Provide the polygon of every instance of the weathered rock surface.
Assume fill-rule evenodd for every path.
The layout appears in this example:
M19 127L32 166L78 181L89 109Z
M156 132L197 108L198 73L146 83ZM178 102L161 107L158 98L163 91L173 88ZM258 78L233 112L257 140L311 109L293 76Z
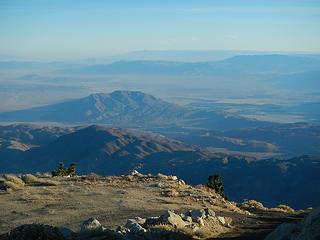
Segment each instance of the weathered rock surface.
M94 218L90 218L86 220L82 223L81 227L81 231L103 231L104 229L104 228L98 220Z
M177 228L182 228L186 226L187 224L187 223L183 221L181 217L177 214L176 214L172 211L169 210L164 213L164 214L159 217L161 223L169 224Z
M312 211L300 222L298 223L284 223L280 225L271 233L266 237L266 240L277 240L281 239L300 240L319 240L320 238L320 208Z
M146 229L141 226L137 221L133 219L129 219L125 225L124 228L128 230L126 232L137 234L146 232Z

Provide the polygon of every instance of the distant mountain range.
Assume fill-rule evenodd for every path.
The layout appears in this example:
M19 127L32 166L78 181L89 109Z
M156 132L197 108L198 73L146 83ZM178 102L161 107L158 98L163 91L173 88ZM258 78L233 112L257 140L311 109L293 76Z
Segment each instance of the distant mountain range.
M216 151L235 154L240 151L244 155L259 159L282 155L286 157L291 157L304 154L319 154L319 146L320 126L308 124L279 124L248 119L229 115L219 111L201 109L176 105L144 93L133 91L116 91L109 94L100 93L90 95L86 97L46 106L11 112L0 113L0 122L16 122L59 123L76 125L91 124L102 124L115 127L134 128L157 132L166 136L200 146L204 148L212 148Z
M275 205L281 203L285 203L297 208L316 206L320 200L320 191L317 187L320 183L320 159L306 156L285 160L268 159L250 163L240 156L216 153L202 149L196 146L169 139L160 135L114 128L108 128L94 125L87 127L45 127L25 125L0 126L0 172L13 172L20 173L25 172L50 171L56 168L59 162L63 162L67 165L73 162L77 162L78 172L82 174L93 172L100 174L114 175L125 174L134 169L138 170L144 173L151 173L155 174L159 172L176 175L184 179L189 183L193 184L206 183L208 175L217 173L221 174L225 183L226 192L232 200L240 201L245 198L252 198L262 201L268 205Z
M202 62L184 62L156 61L119 61L108 64L98 64L65 70L66 73L97 74L144 74L177 75L215 75L254 74L286 74L313 71L320 71L320 59L303 56L293 56L274 54L272 55L240 55L218 61Z
M95 74L155 74L170 75L174 74L181 75L206 75L252 73L281 73L286 74L313 71L320 71L320 55L294 54L296 55L274 54L247 52L211 52L205 51L196 53L199 57L193 57L194 52L187 52L179 51L175 53L165 52L158 51L154 53L140 52L136 52L117 57L98 60L92 60L73 62L48 62L26 61L0 61L0 70L35 69L58 69L66 73ZM172 55L177 54L177 57Z
M127 127L152 127L177 126L194 127L214 129L229 129L241 127L264 126L271 125L271 123L263 122L225 115L214 111L203 111L184 107L170 103L141 92L131 91L116 91L109 94L98 93L82 98L46 106L11 112L0 113L0 122L53 122L75 124L90 124L94 123L105 124L110 124L114 126Z

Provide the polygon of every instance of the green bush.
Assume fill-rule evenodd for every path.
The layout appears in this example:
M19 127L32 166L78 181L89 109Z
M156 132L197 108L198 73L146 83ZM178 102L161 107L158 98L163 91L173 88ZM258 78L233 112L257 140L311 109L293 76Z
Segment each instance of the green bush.
M73 163L67 168L64 167L64 163L62 162L60 162L56 171L52 171L52 176L76 176L76 165L77 164Z
M224 192L224 185L221 176L217 174L216 174L208 177L208 181L207 186L212 189L218 194L220 195L227 200L227 197Z

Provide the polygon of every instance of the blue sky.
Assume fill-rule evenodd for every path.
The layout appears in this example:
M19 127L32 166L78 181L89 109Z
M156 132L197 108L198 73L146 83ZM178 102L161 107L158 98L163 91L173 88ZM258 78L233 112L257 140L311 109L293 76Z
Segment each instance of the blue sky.
M320 52L320 1L316 0L197 0L105 0L4 0L0 0L0 56L9 56L38 59L72 59L113 55L138 50L231 50L288 51L301 51Z

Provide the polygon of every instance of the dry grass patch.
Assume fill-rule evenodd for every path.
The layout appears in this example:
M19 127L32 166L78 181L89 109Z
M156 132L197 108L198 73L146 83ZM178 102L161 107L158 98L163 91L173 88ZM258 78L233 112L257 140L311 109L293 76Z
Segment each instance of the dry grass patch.
M278 205L276 208L272 208L269 210L279 212L291 213L291 214L295 213L295 210L287 205L283 204Z
M58 184L58 182L52 180L39 178L31 174L25 174L20 178L27 184L35 185L48 186L57 186Z
M4 179L15 184L16 185L22 187L25 185L25 182L20 179L19 177L12 175L4 175L4 177L3 175Z
M31 174L23 174L25 175L21 175L23 176L21 177L23 181L27 184L38 183L40 179L37 177Z
M240 207L245 209L248 210L265 210L263 211L267 210L267 208L263 206L263 204L255 200L248 200L244 201L244 202L240 204Z
M23 186L22 186L10 181L3 181L1 182L0 183L0 189L7 191L5 192L10 192L19 190L23 188Z

